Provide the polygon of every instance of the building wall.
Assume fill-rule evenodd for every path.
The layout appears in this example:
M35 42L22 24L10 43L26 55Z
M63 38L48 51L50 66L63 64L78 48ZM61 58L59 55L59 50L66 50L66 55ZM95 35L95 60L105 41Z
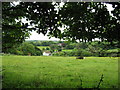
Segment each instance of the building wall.
M44 56L50 56L50 53L48 53L44 52L43 55Z

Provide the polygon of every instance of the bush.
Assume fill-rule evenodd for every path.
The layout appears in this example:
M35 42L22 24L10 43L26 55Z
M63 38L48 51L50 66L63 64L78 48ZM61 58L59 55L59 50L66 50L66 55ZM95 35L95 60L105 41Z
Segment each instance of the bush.
M65 49L74 49L75 46L71 44L67 44L69 45L66 45Z
M38 48L32 44L27 42L22 43L19 47L18 47L10 49L10 51L8 51L12 54L21 55L29 55L38 56L42 55L42 51Z
M84 50L80 49L76 51L75 56L83 56L83 51Z
M87 51L84 51L82 52L83 56L95 56L93 54Z
M43 54L42 51L43 50L38 49L40 48L35 47L35 51L34 54L35 56L39 56Z

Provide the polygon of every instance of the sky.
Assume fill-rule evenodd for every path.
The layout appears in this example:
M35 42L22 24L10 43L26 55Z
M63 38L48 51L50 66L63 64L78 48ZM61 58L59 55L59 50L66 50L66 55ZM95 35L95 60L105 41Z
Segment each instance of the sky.
M56 40L58 41L61 40L53 37L49 39L50 38L46 35L44 36L43 34L39 34L35 32L37 31L33 31L32 33L31 31L31 34L29 38L25 40L54 40L52 41ZM107 4L107 7L109 11L113 10L112 5ZM63 28L60 29L63 30Z
M59 41L59 39L53 37L50 39L49 38L46 34L45 37L43 34L39 34L35 32L37 31L33 31L32 33L31 31L31 34L29 38L25 40L52 40L52 41L56 40Z

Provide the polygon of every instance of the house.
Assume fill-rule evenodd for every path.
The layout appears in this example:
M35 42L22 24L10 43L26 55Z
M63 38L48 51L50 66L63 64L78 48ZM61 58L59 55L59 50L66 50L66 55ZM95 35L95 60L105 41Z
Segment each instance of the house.
M63 43L59 43L58 46L62 46L62 47L66 45Z
M49 51L45 51L44 53L43 51L43 56L50 56L51 54L51 52Z

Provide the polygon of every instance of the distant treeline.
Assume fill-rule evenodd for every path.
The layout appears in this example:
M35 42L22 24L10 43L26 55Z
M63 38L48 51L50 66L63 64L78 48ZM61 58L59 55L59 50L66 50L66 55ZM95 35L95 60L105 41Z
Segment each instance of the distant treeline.
M42 55L44 51L49 51L51 52L53 56L93 56L102 57L113 56L115 57L120 56L119 49L117 46L118 45L114 42L113 46L112 44L111 46L108 42L101 42L97 41L91 42L81 42L77 43L79 42L75 42L59 41L44 41L34 40L32 41L26 41L18 46L15 47L8 50L8 53L18 55L23 55L36 56L40 56ZM39 48L43 46L46 48Z

